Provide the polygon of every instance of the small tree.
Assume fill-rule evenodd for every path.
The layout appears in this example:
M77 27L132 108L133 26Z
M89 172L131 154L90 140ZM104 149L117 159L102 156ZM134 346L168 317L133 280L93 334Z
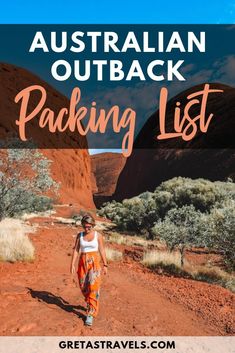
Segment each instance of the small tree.
M235 270L235 208L235 201L231 200L219 208L213 209L211 213L208 221L208 225L207 232L209 232L208 237L210 247L219 251L222 253L224 261L226 265L229 270Z
M48 195L52 196L58 190L58 185L50 176L50 161L40 152L31 145L29 143L29 148L21 148L21 143L17 140L9 140L7 149L0 149L0 220L6 217L13 217L21 214L24 212L29 212L46 210L51 207L52 200ZM44 196L46 192L48 196Z
M153 233L161 239L164 240L171 251L178 247L181 255L181 264L183 267L184 261L184 256L186 247L198 246L201 245L201 239L199 231L199 227L201 220L202 214L198 211L192 206L184 206L181 208L175 208L170 210L167 214L163 221L160 221L155 224L153 228Z

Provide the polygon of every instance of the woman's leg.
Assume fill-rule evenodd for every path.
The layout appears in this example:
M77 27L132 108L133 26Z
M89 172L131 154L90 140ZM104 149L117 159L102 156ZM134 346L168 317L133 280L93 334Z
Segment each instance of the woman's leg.
M86 253L81 255L79 260L78 271L78 278L80 287L85 299L87 306L87 315L92 315L90 316L96 317L98 313L99 307L100 286L101 282L101 270L99 254L97 253Z
M89 287L88 278L89 280L88 274L88 270L86 262L86 256L83 254L81 254L78 265L78 271L77 269L78 279L79 285L82 293L84 297L86 302L87 302L87 298L89 293Z
M93 253L90 258L89 263L90 267L89 268L89 281L88 279L89 287L89 293L87 298L88 308L88 315L95 317L97 316L99 309L100 286L101 284L101 268L100 263L99 254Z

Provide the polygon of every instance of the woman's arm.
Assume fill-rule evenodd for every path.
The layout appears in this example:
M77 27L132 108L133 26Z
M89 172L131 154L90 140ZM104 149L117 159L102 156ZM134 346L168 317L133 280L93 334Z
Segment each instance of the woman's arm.
M70 270L71 274L74 274L76 272L75 267L76 262L78 258L80 246L80 236L79 238L80 232L77 236L76 240L73 254L71 264Z
M104 274L108 273L107 272L107 262L105 250L104 244L104 240L102 234L98 233L98 238L99 250L104 266Z

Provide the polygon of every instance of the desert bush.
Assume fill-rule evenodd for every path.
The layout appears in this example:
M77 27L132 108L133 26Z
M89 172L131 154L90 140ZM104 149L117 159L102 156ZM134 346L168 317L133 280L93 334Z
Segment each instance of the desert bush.
M114 200L110 201L112 202L107 202L103 204L102 208L97 211L98 215L102 216L100 217L105 217L115 222L117 225L118 226L121 221L121 216L123 207L122 203L117 202Z
M122 210L122 214L124 217L122 218L123 224L124 229L135 230L140 232L143 227L144 218L147 216L148 212L145 207L145 204L147 204L144 199L141 199L141 197L132 197L134 198L124 200L123 203L124 210Z
M144 229L152 238L151 230L154 224L159 220L163 220L169 211L174 208L179 208L192 205L195 209L207 214L211 209L231 200L235 200L235 184L229 181L225 182L213 182L201 178L193 180L189 178L177 177L164 182L156 188L154 192L146 192L130 199L126 199L121 202L112 201L104 204L102 208L98 211L99 215L104 216L116 223L119 229L126 230L132 230L143 233Z
M0 207L0 220L6 217L14 217L25 213L43 211L51 208L52 204L52 199L48 196L44 195L50 193L55 195L58 186L50 175L50 161L41 153L36 148L20 148L16 143L14 139L12 142L9 142L9 149L0 149L0 196L1 200Z
M107 203L99 210L99 214L108 218L114 222L120 230L127 231L135 231L139 235L145 235L147 239L152 240L156 238L163 239L167 244L170 249L178 248L181 251L183 263L185 248L193 246L207 247L209 246L222 252L227 265L231 268L234 268L234 221L235 183L229 180L225 182L219 181L214 182L200 178L201 179L194 179L178 177L164 182L156 188L154 192L146 192L130 199L126 199L121 202L114 201Z
M0 260L3 261L15 262L18 261L32 261L34 258L34 247L29 239L26 234L35 230L31 227L19 220L6 218L0 222Z
M202 212L209 212L212 208L218 204L220 204L229 199L235 199L235 184L229 181L225 182L213 182L202 178L194 179L180 177L176 177L162 183L161 185L156 188L154 192L157 196L159 192L166 192L170 193L170 201L167 201L174 207L181 207L187 205L192 205L198 210Z
M166 242L167 246L171 251L177 248L180 252L181 256L181 264L183 267L185 249L192 246L200 246L204 245L204 241L202 241L202 237L200 233L200 229L203 228L202 221L205 227L206 225L203 221L201 212L196 210L191 204L190 206L184 206L180 208L174 208L169 211L164 219L157 222L154 226L152 230L153 234Z
M162 219L163 219L169 210L178 206L174 200L173 194L168 191L160 190L153 192L153 198L155 202L155 205L156 211L159 217L157 218Z
M235 207L235 203L233 200L224 204L219 208L214 208L211 212L208 218L207 223L207 227L204 231L208 240L208 244L210 248L215 249L221 252L227 269L234 270L235 268Z
M134 197L130 199L124 199L122 203L114 201L106 203L103 206L98 212L99 216L104 216L113 221L117 226L119 230L137 231L138 233L143 234L146 230L148 234L151 232L152 224L157 221L159 217L158 212L155 201L153 197L153 193L147 192L139 195L138 197Z

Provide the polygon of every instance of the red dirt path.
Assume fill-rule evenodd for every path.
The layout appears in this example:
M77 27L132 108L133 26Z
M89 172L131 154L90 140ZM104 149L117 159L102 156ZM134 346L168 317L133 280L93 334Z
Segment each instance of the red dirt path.
M186 279L155 274L145 269L126 255L122 262L110 263L108 275L102 278L102 286L100 312L92 328L85 327L83 322L85 305L79 289L75 286L69 273L72 249L74 241L75 228L67 225L54 225L46 224L45 220L40 225L36 234L30 236L36 248L36 260L32 263L0 263L0 310L1 314L0 335L99 335L103 336L128 335L162 335L166 336L177 335L231 335L235 332L234 328L233 313L234 295L229 291L218 286Z

